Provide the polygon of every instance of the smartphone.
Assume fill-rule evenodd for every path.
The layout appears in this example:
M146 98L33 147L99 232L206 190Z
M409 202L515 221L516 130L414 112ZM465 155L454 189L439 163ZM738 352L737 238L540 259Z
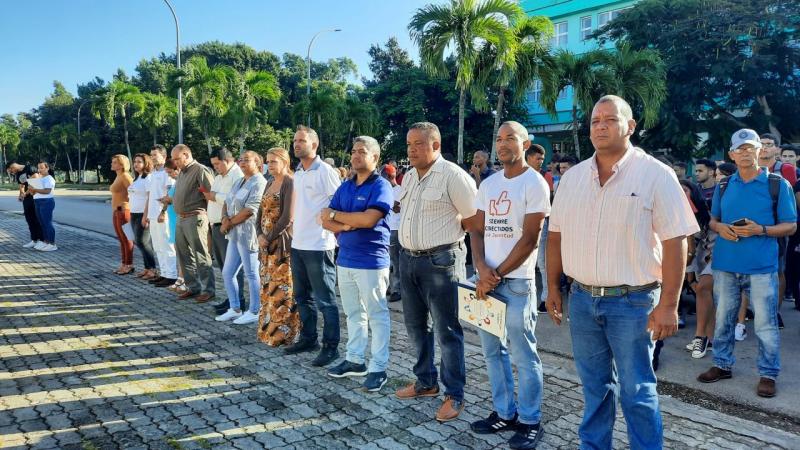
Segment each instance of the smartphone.
M732 223L732 225L737 226L743 226L747 225L747 223L745 219L740 219Z

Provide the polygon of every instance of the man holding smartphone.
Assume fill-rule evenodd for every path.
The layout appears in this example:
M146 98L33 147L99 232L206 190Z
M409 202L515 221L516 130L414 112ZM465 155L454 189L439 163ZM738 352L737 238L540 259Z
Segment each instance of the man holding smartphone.
M733 133L729 155L737 167L737 172L719 183L713 195L710 228L719 234L713 253L712 261L714 292L716 303L716 323L713 346L714 366L698 376L698 382L709 383L731 378L735 358L733 354L735 341L734 329L743 291L747 290L755 315L755 331L759 341L758 367L760 378L756 391L760 397L772 397L776 394L775 382L780 370L780 340L777 321L778 299L778 238L793 234L796 229L797 210L791 186L783 179L759 167L758 159L762 144L758 134L748 128Z

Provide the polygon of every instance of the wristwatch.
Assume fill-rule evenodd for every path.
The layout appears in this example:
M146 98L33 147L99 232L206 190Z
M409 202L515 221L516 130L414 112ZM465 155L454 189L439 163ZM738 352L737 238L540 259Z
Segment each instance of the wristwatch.
M335 216L337 211L333 210L329 213L329 218L330 220L334 220Z
M762 231L764 236L767 236L767 229L765 225L762 225Z

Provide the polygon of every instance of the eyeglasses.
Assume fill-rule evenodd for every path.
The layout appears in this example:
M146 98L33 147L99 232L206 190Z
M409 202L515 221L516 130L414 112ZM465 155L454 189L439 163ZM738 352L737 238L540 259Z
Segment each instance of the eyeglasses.
M732 152L736 154L740 154L746 152L747 152L751 153L756 151L755 147L738 147L740 148L733 149Z
M762 142L762 146L765 147L775 147L775 144L770 142Z

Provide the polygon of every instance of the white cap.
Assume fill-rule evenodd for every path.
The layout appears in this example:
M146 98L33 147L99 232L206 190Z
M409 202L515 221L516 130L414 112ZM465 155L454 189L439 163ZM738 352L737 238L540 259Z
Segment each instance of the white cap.
M750 129L740 129L733 134L731 138L731 145L730 150L732 151L740 147L745 144L749 144L753 145L757 149L763 148L762 147L761 141L759 136L754 130Z

